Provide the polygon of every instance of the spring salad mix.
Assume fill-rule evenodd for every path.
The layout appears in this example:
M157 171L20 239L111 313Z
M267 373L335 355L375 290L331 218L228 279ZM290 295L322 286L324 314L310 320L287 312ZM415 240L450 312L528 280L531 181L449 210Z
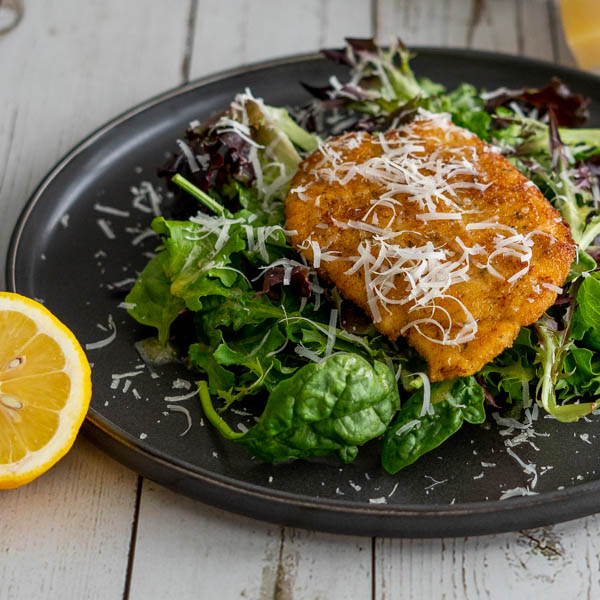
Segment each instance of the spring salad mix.
M126 298L132 318L157 330L159 352L183 354L189 367L205 375L198 392L205 416L222 435L266 462L335 454L343 463L354 460L361 445L376 439L381 446L382 466L394 474L441 444L466 422L480 424L486 420L486 403L512 418L542 409L561 422L573 422L595 411L600 385L600 275L596 263L600 248L593 243L600 232L600 130L580 128L586 121L587 102L555 78L543 89L480 91L465 82L452 92L429 80L416 78L409 65L410 54L400 42L386 50L367 40L349 40L346 50L324 52L327 57L350 68L346 82L332 75L326 87L305 86L316 99L299 109L269 106L246 89L223 112L204 123L191 122L178 152L160 172L175 193L171 219L156 217L151 226L163 241ZM453 122L491 144L538 187L567 222L579 250L556 303L531 326L523 327L513 345L472 376L432 383L424 359L401 338L394 343L378 332L364 313L318 276L316 271L289 243L282 206L300 162L329 136L348 131L382 132L409 122L420 110L449 114ZM238 402L253 403L261 416L248 431L233 431L227 423L228 409Z

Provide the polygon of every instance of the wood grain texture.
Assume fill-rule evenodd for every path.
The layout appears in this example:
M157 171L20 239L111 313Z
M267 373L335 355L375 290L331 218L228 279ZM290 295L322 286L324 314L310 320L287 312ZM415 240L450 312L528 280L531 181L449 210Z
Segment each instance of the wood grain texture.
M142 496L130 594L131 600L143 600L149 598L236 598L288 600L346 598L369 598L371 594L371 539L331 535L279 527L224 512L185 498L146 480Z
M0 596L1 600L50 599L88 599L109 600L121 598L125 581L131 529L133 520L137 478L132 472L106 456L84 439L79 439L71 452L47 474L25 487L0 493Z
M551 16L557 11L552 0L377 0L376 19L378 40L383 41L397 34L406 44L458 47L464 47L509 53L554 60L555 56L554 48L556 31L551 22ZM561 45L560 52L564 51Z
M230 68L272 58L316 51L325 46L338 46L343 44L344 37L368 37L373 35L371 2L367 0L288 0L284 3L277 0L215 2L214 0L198 0L198 9L195 22L193 49L191 64L191 79Z
M390 600L398 598L444 598L448 600L502 600L506 598L521 600L539 597L549 600L562 600L566 598L597 598L600 591L597 557L600 547L597 534L600 523L598 515L574 522L520 532L491 536L429 540L377 540L375 570L376 600Z
M550 19L550 8L548 0L530 0L517 2L517 30L518 54L549 61L556 61L553 44L555 32L552 27Z
M57 0L51 3L26 2L24 17L17 27L0 37L0 245L0 286L4 286L4 258L13 224L36 184L61 156L89 132L128 107L180 82L180 70L186 26L187 1L168 6L160 0L121 2L82 3L77 0ZM19 490L0 493L0 596L1 600L45 598L114 600L122 597L126 576L138 476L102 454L81 439L68 456L41 479Z
M61 156L94 129L123 110L159 92L179 84L181 80L180 68L184 50L188 8L188 2L178 2L170 6L159 0L121 2L117 0L82 4L76 0L58 0L52 3L32 2L27 5L23 19L15 29L0 37L0 126L0 255L5 257L9 236L17 216L37 183ZM4 282L4 260L0 260L0 282Z
M600 521L596 515L570 523L522 532L474 538L419 540L376 539L374 564L375 600L392 600L398 598L493 599L509 598L519 600L539 596L552 600L568 597L594 598L598 596L598 575L595 566L598 554L597 537ZM377 31L379 40L396 32L407 44L462 46L524 55L569 65L574 64L563 34L556 0L475 0L471 2L424 0L379 0L377 8Z
M263 598L272 597L277 570L277 563L281 545L279 528L210 508L190 499L184 498L145 479L141 503L130 592L130 600L153 598L238 598Z
M330 600L334 598L344 599L349 598L356 599L371 598L372 586L372 538L364 538L326 534L290 528L285 528L282 533L282 542L274 598L282 600Z
M473 19L474 0L377 0L376 7L376 21L377 37L380 42L384 43L394 36L398 36L408 45L423 45L464 47L468 45L469 28Z
M568 45L562 25L561 17L559 7L559 0L548 0L548 8L549 20L552 33L552 41L554 61L567 66L576 66L576 61Z
M467 45L472 48L514 54L518 52L519 26L517 8L519 0L476 0L473 4L471 19L467 36ZM532 7L536 7L541 11L545 11L545 4L535 2L530 2Z
M91 599L144 598L240 598L289 600L353 598L387 600L402 598L528 599L539 594L550 600L574 597L595 598L600 596L598 568L600 518L595 516L562 525L525 532L465 539L407 540L352 538L282 528L229 514L175 494L149 481L143 483L129 588L127 574L132 526L136 511L137 476L100 453L85 440L80 440L68 457L44 477L23 489L0 493L0 599L9 600L36 598ZM153 94L194 77L261 60L340 44L343 37L373 35L372 16L376 5L378 39L399 33L408 43L483 48L573 63L563 35L555 0L372 0L289 0L284 3L273 0L185 1L137 0L84 3L68 0L47 3L27 1L25 18L12 32L0 37L0 243L3 256L15 218L40 177L79 139L114 115Z

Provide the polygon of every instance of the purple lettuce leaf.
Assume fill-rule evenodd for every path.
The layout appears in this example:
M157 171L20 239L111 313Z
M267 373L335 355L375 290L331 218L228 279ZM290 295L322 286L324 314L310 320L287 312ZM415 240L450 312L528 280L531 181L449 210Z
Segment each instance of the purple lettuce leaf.
M559 78L554 77L546 87L539 89L522 88L517 90L504 90L500 93L490 97L486 103L486 109L490 112L500 106L505 106L515 101L541 110L543 114L552 110L558 125L565 127L579 127L585 124L589 117L588 107L590 100L579 94L573 93Z

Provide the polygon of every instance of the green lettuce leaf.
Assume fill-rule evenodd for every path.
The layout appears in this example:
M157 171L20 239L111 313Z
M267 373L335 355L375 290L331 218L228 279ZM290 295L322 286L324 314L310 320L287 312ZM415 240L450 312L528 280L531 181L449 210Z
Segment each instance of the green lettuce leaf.
M565 369L568 375L559 382L556 387L562 401L566 401L578 399L585 394L596 398L600 393L600 360L597 353L587 348L581 348L573 347L565 359Z
M154 327L158 330L158 339L164 345L169 337L169 328L178 315L185 307L184 301L172 295L170 291L171 283L166 275L164 266L165 254L160 254L150 260L140 275L131 291L124 300L134 308L128 308L128 313L141 324Z
M521 328L513 346L505 350L491 362L485 365L480 372L487 389L494 398L505 397L509 403L518 408L528 408L523 405L523 398L529 395L529 385L535 381L536 375L536 369L533 364L536 356L536 349L538 342L529 328Z
M590 276L585 278L581 284L577 293L576 304L576 308L573 317L573 321L572 338L576 340L583 340L586 345L596 350L600 350L600 274L595 273Z
M457 125L468 129L483 139L489 141L492 122L492 116L485 109L485 104L478 91L475 87L467 83L463 83L452 92L445 94L441 94L430 99L427 109L437 112L448 112L452 117L453 122Z

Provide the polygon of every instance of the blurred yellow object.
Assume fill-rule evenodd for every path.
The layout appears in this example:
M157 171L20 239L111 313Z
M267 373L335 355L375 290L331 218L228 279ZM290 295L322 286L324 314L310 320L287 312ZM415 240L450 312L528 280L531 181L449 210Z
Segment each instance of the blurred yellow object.
M589 69L600 67L600 0L560 0L560 5L563 24L567 40L574 54L580 68Z

